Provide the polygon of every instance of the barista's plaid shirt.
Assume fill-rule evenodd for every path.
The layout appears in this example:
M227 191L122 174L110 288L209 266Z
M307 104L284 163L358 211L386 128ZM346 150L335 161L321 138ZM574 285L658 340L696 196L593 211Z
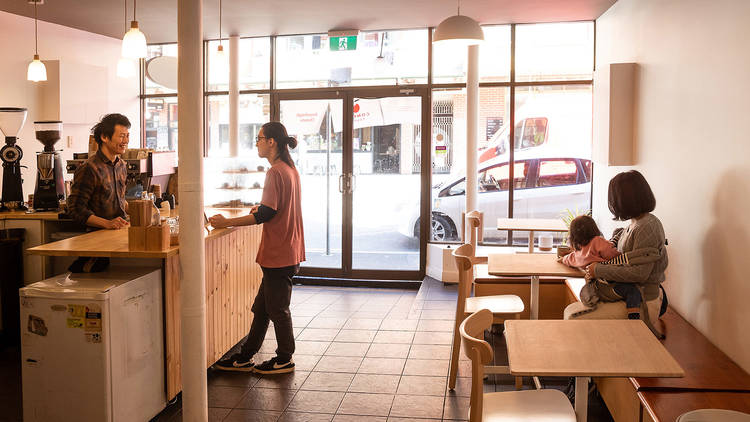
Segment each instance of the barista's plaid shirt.
M89 216L94 215L108 220L118 217L126 218L127 203L124 198L126 183L126 167L124 161L119 156L115 158L114 162L109 160L99 149L94 156L90 158L76 170L70 195L68 199L68 212L74 220L84 225Z

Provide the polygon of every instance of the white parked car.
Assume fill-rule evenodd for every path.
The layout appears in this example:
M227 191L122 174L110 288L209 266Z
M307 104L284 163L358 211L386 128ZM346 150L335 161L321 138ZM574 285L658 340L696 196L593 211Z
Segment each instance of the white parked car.
M514 218L560 218L566 209L573 210L588 210L590 206L592 170L591 160L557 155L550 156L541 154L537 148L526 151L519 151L515 154L514 177ZM496 219L508 216L508 206L509 168L506 155L480 164L478 171L478 209L484 213L484 239L505 239L507 232L496 230ZM465 209L465 177L455 177L433 187L432 194L432 241L453 241L460 239L461 216ZM419 236L419 216L416 212L401 225L400 232L406 236ZM514 234L515 240L527 239L527 231Z

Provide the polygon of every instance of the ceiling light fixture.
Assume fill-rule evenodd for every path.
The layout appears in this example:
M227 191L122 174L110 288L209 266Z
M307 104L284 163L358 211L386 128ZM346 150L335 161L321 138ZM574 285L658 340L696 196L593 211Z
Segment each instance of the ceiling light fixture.
M220 60L226 60L226 56L225 52L223 48L222 41L222 0L219 0L220 4L219 5L219 44L217 48L217 59Z
M35 34L35 54L33 58L32 62L29 63L27 71L27 80L35 82L46 81L47 79L46 67L40 60L38 53L38 40L37 5L40 0L34 0L34 4Z
M118 61L116 71L116 75L121 78L130 78L135 76L136 72L136 63L133 59L122 57ZM128 27L127 10L127 0L125 0L124 4L125 16L124 23L125 21L126 32Z
M138 22L136 18L136 6L137 0L134 0L134 14L130 29L128 30L123 39L122 50L122 56L124 57L133 59L146 58L147 54L147 45L145 36L139 29Z
M483 30L476 21L466 16L460 15L460 0L459 1L457 15L448 18L442 21L435 30L433 36L433 42L449 43L454 43L464 45L474 45L478 44L484 40Z

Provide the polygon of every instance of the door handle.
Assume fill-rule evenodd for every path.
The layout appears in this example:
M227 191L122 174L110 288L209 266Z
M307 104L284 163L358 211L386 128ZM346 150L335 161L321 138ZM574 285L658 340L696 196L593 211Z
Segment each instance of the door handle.
M356 176L351 173L348 175L350 181L349 184L349 192L350 194L353 193L356 188Z
M343 184L344 173L339 176L339 189L340 193L344 193Z

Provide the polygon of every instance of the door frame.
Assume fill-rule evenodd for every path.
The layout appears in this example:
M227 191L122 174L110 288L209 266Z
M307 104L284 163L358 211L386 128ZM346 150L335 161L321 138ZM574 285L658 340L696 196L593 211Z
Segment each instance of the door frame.
M342 243L341 268L301 267L299 275L306 277L316 277L337 279L378 280L421 280L425 277L427 243L430 227L430 218L425 218L430 212L431 162L431 92L426 87L411 86L409 87L347 87L293 92L281 90L271 95L271 121L280 121L280 102L291 100L326 100L339 99L343 100L342 171L344 178L345 191L342 195L342 219L341 223ZM359 98L407 97L421 96L421 145L420 206L419 268L414 270L352 269L353 237L353 193L348 189L353 171L353 99Z

